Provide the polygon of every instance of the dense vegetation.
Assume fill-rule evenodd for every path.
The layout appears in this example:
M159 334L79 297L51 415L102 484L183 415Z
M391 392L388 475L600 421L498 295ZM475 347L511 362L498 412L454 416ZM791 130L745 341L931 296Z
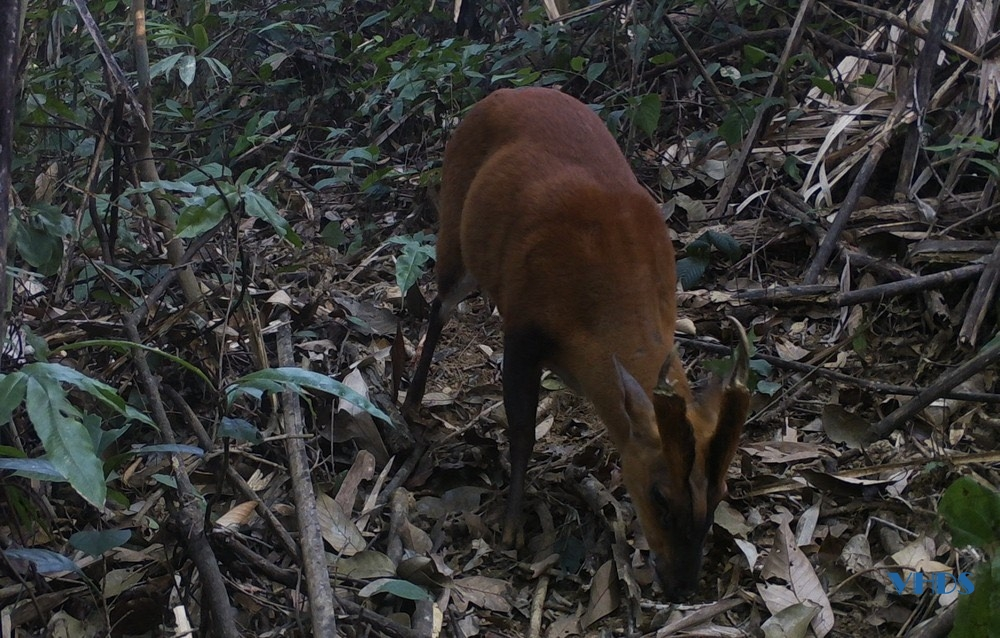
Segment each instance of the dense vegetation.
M955 0L767 3L756 0L565 3L465 2L456 25L452 3L82 2L26 0L0 6L19 33L3 42L0 77L15 97L0 109L0 186L5 269L0 378L0 618L11 635L168 635L192 627L202 635L669 635L682 631L718 635L997 635L998 537L998 286L1000 271L995 44L1000 3ZM554 86L591 104L619 141L643 183L663 206L679 255L682 352L689 369L722 373L732 339L723 317L733 314L754 331L754 410L693 605L663 605L610 448L588 407L547 376L529 492L529 544L518 553L498 548L507 449L498 381L499 325L484 298L471 299L450 329L420 421L407 424L396 408L431 294L436 197L443 144L463 111L498 86ZM972 574L975 592L916 590L916 573Z

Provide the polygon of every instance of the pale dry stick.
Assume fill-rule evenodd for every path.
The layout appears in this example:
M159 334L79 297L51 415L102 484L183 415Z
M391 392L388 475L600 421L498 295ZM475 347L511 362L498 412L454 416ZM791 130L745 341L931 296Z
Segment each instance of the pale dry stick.
M875 474L894 472L926 464L930 459L924 458L913 460L845 470L832 475L836 478L862 478ZM754 498L803 489L811 486L803 481L792 479L785 479L778 482L748 491L743 495L748 498ZM978 464L1000 464L1000 452L972 454L960 457L947 457L946 460L949 465L956 467Z
M1000 287L1000 241L998 241L986 264L985 268L972 297L959 334L959 344L967 346L975 346L983 322L989 309L993 306L993 301Z
M740 598L732 598L701 606L695 610L653 632L645 633L642 638L667 638L682 632L688 635L697 635L696 628L701 625L710 621L714 618L748 602ZM659 608L660 604L654 607ZM676 607L674 604L669 607Z
M883 438L900 426L917 415L921 410L940 398L952 389L967 379L987 369L1000 364L1000 338L995 338L971 359L960 366L943 374L932 384L915 397L888 415L874 426L874 431L877 436Z
M317 507L304 440L299 435L303 434L303 418L299 409L300 403L299 397L290 388L282 393L282 419L285 433L294 435L285 440L285 445L300 536L300 548L308 595L313 636L337 636L337 630L334 606L335 597L331 585ZM283 367L295 366L290 324L290 312L286 309L280 314L281 325L277 332L278 364Z
M840 237L868 184L880 159L889 145L889 138L897 126L913 118L913 114L908 112L904 98L899 98L888 116L881 132L873 141L866 157L850 189L841 204L837 213L803 279L805 285L817 284L820 275L835 251Z
M778 367L805 374L813 374L830 380L881 393L915 396L921 393L924 389L867 380L801 362L782 359L776 356L758 353L752 358L761 359ZM707 352L726 355L731 353L731 347L720 344L677 335L676 340L683 345L689 345ZM990 403L1000 403L1000 394L990 393L949 392L940 397L949 399Z
M549 575L542 575L539 579L536 585L532 600L529 627L527 638L539 638L541 635L541 623L545 607L544 603L547 596L549 581Z
M725 213L737 185L741 179L749 156L756 144L762 129L764 118L772 109L759 109L744 139L743 145L736 159L728 169L728 174L720 189L718 201L711 217L721 219ZM791 32L781 56L777 64L778 71L774 73L764 96L765 100L774 95L787 63L791 56L796 53L800 42L806 17L811 13L814 0L804 0L800 5Z

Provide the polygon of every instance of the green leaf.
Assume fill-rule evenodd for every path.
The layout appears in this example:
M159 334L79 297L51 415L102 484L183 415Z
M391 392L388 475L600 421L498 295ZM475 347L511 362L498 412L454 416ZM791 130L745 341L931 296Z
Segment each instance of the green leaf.
M374 580L357 592L360 597L367 598L380 593L387 593L392 594L398 597L410 600L433 600L433 597L423 588L406 580L385 578Z
M701 279L710 263L707 257L689 256L676 261L676 269L678 278L681 283L682 287L686 290L693 288Z
M183 53L176 53L155 63L150 67L149 71L151 79L154 79L161 75L168 73L185 54Z
M774 396L781 388L781 384L777 382L765 380L759 380L756 386L756 392L769 396Z
M28 227L22 224L18 224L15 230L13 242L18 252L25 261L44 275L53 275L59 270L63 252L63 245L62 238L38 229Z
M49 379L59 382L70 384L87 393L107 407L128 418L140 421L153 426L153 421L144 414L127 405L114 388L65 365L45 362L38 362L24 366L21 371L30 376Z
M750 64L755 67L768 58L769 54L765 51L757 47L750 45L744 45L743 50L744 55Z
M99 509L104 506L106 487L101 460L95 452L92 439L81 421L82 416L78 409L69 402L62 386L54 379L43 376L33 376L29 374L27 382L26 405L28 416L47 453L49 459L57 471L67 478L71 486L87 501Z
M220 425L217 434L218 438L231 438L238 441L247 442L253 444L259 444L262 440L262 435L255 425L244 419L229 417L222 417Z
M990 561L979 564L971 578L976 588L969 596L959 596L958 606L953 627L949 634L950 638L1000 638L1000 557L994 557Z
M9 458L5 459L0 459L0 469L15 471L16 475L35 480L53 482L66 482L67 480L65 476L55 468L49 460L41 458L27 459L29 458Z
M243 376L225 389L227 404L231 406L233 402L240 394L265 391L278 392L287 389L301 395L305 395L307 389L319 390L334 395L363 409L373 416L391 424L391 420L385 413L356 391L340 382L322 374L293 367L285 367L262 370Z
M214 202L203 205L196 204L186 206L182 209L177 221L177 236L181 238L193 238L199 236L215 227L226 215L228 211L224 205L214 205L221 202L221 198L216 198Z
M411 243L404 246L400 256L396 261L396 282L403 294L413 285L417 282L424 271L424 265L428 262L432 255L429 251L425 250L426 247Z
M364 29L377 23L388 17L389 13L386 11L381 11L369 16L369 17L364 20L358 28L358 30Z
M246 189L243 195L243 199L247 213L251 216L264 220L271 225L282 239L287 239L295 248L303 245L301 240L291 227L287 220L282 216L272 202L254 189Z
M1000 537L1000 494L967 476L958 479L947 488L940 501L938 511L952 532L953 544L957 547L972 546L989 551L995 548Z
M836 96L836 86L827 78L819 76L812 76L811 80L814 86L830 96Z
M709 230L704 235L708 242L719 250L731 261L736 261L741 257L742 252L738 242L730 234Z
M113 529L100 531L81 531L73 534L69 539L69 543L78 550L82 551L95 558L114 548L122 546L131 538L131 531L126 529L118 530Z
M13 411L24 401L26 384L26 376L21 372L16 371L5 375L0 375L0 425L3 425L11 421Z
M60 554L44 549L25 548L21 549L12 549L4 550L4 555L11 559L25 560L34 564L38 574L48 574L62 572L80 572L79 567L70 559Z
M194 42L195 46L199 52L203 52L209 47L209 40L207 32L203 24L198 24L192 25L192 41Z
M585 76L589 84L592 83L598 79L606 71L608 64L605 62L595 62L597 63L592 63L587 66Z
M167 359L184 368L196 376L208 387L214 389L214 383L202 370L185 360L173 354L153 347L122 340L108 339L93 339L60 346L62 350L72 351L78 349L94 347L110 347L122 351L126 351L133 348L141 349ZM130 407L126 407L125 415L151 425L153 421L143 414L132 412Z
M740 141L743 135L743 121L741 117L730 115L723 118L723 121L718 128L718 134L728 145L733 146L737 145Z
M638 128L648 136L652 135L655 131L658 125L661 111L661 99L658 93L650 93L643 96L633 114L633 120Z

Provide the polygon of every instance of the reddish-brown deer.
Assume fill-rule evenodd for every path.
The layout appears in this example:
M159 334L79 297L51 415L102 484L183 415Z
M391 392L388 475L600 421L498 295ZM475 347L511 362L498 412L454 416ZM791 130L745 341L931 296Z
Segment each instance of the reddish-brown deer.
M599 118L580 101L550 88L498 90L473 107L455 131L445 150L436 267L438 290L418 366L411 381L404 408L411 413L421 402L435 345L454 307L478 285L498 304L504 328L503 395L509 427L511 476L502 540L509 546L520 532L526 471L535 440L536 412L542 366L548 367L593 403L620 455L623 478L655 558L656 570L667 597L675 600L696 588L704 544L717 504L726 495L726 474L737 448L750 401L746 383L749 346L744 331L734 320L741 342L730 379L695 399L673 347L676 316L674 255L667 227L654 200L638 182L616 142Z

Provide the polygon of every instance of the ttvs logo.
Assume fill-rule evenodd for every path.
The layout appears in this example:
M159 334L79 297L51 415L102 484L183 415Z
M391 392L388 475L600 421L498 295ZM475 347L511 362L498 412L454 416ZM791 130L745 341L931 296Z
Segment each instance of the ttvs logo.
M919 572L910 572L905 576L901 573L888 572L889 579L898 594L903 594L912 585L912 593L919 595L924 592L925 587L929 588L934 594L941 595L957 592L961 595L971 594L975 588L970 572L961 572L956 576L950 572L936 572L928 574Z

